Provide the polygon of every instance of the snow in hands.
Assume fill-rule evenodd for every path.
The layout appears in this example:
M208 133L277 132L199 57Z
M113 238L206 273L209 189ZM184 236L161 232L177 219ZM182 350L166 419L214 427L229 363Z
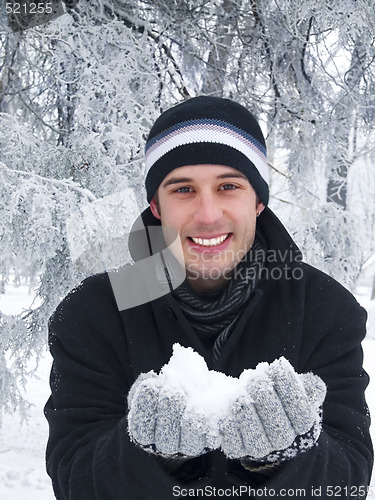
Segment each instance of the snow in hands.
M164 456L196 456L211 450L220 449L230 458L250 457L254 459L262 459L272 453L290 447L297 437L303 435L320 424L320 408L325 396L326 388L320 378L310 373L299 375L285 358L281 357L270 364L265 362L258 364L256 368L244 370L238 378L228 376L223 373L209 370L203 358L192 349L175 344L171 358L158 375L153 371L140 375L133 385L128 396L129 409L128 420L130 438L148 451L158 453ZM313 436L315 442L320 431L315 430Z

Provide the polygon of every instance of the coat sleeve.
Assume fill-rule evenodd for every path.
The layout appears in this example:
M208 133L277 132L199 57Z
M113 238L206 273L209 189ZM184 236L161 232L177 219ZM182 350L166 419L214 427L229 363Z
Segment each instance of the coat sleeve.
M366 498L373 465L373 450L370 435L370 417L365 398L365 391L369 382L369 377L363 369L363 355L361 343L366 333L366 312L347 290L327 276L320 275L319 279L313 279L299 300L304 302L304 320L298 358L295 368L300 372L312 372L320 376L327 385L327 394L323 407L323 420L322 431L316 446L308 451L299 453L296 457L282 465L270 479L260 483L261 492L260 498L272 498L265 491L283 493L290 490L290 496L298 496L300 492L304 498L324 498L335 497L352 499Z
M108 288L104 278L93 278L68 296L59 306L50 320L49 339L53 362L50 381L51 395L45 407L45 415L48 421L50 430L46 456L48 472L52 479L55 495L58 500L95 500L154 499L157 491L157 499L172 498L173 487L178 483L159 464L155 457L136 447L129 439L127 429L127 395L130 383L130 369L123 327L114 303L103 290Z

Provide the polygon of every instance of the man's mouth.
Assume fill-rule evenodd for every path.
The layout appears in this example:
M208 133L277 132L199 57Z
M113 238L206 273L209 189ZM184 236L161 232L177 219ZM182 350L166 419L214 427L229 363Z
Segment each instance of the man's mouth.
M204 247L215 247L220 245L229 237L231 233L227 233L214 238L208 238L190 237L188 238L192 241L197 245Z

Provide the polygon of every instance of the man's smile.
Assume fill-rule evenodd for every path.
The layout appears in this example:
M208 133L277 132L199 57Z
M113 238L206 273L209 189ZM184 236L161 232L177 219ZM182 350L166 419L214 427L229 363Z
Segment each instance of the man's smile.
M199 237L189 237L189 239L197 245L203 246L206 247L215 247L220 245L229 237L231 233L228 233L215 237L208 238L203 236Z

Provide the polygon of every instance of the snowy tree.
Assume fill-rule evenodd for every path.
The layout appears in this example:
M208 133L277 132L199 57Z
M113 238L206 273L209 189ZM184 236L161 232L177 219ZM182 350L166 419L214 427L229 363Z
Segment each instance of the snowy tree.
M76 267L71 258L65 224L75 211L115 193L133 188L140 208L145 206L143 152L146 134L159 112L180 100L203 93L226 96L242 102L259 117L267 139L271 172L271 205L290 229L308 260L348 285L353 286L363 263L374 250L374 170L372 161L374 149L374 72L375 8L371 0L211 0L199 2L187 0L80 0L66 3L67 12L53 20L24 30L13 31L4 17L0 35L0 184L1 279L4 285L13 275L16 280L26 279L37 286L37 305L17 317L1 316L0 375L2 382L1 405L12 407L19 405L18 384L26 374L26 360L45 348L47 319L63 295L83 278L86 271Z
M141 145L152 120L158 86L150 68L154 66L152 53L140 34L135 34L116 19L101 24L89 16L79 22L67 15L50 24L17 34L4 30L2 50L3 72L2 112L0 116L0 153L1 201L0 230L2 246L1 273L4 284L14 272L16 281L26 278L37 283L38 306L17 317L1 316L1 346L0 375L2 382L2 405L17 406L20 401L16 383L25 376L26 360L45 347L47 319L63 296L84 277L71 262L66 234L66 223L70 215L81 206L128 187L130 183L138 194L141 181Z

